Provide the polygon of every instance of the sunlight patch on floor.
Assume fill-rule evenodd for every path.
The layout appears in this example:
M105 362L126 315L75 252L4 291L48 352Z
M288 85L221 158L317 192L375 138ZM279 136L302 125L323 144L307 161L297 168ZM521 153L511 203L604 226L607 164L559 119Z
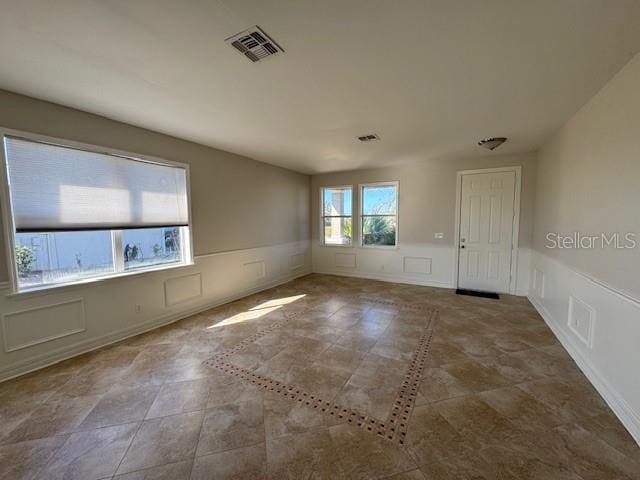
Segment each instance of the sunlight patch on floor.
M206 328L208 329L215 328L257 319L282 308L284 305L288 305L306 296L304 294L280 298L267 301L250 309L250 310L234 315Z
M306 296L305 294L300 294L302 295L297 295L293 296L270 300L250 309L251 310L259 310L265 308L269 308L275 306L283 306L294 302Z

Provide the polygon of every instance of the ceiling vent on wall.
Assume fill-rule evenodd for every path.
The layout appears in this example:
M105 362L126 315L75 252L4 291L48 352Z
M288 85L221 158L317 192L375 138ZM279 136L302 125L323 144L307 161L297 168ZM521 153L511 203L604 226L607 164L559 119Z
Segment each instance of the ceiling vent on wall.
M497 148L503 144L507 139L506 137L490 137L492 138L487 138L480 141L478 143L479 146L486 148L490 150L493 150Z
M365 135L357 137L359 141L364 142L372 141L376 140L380 140L380 139L379 135L375 134L367 134L369 135Z
M226 39L225 42L231 45L253 62L257 62L269 56L285 52L282 48L261 29L257 25Z

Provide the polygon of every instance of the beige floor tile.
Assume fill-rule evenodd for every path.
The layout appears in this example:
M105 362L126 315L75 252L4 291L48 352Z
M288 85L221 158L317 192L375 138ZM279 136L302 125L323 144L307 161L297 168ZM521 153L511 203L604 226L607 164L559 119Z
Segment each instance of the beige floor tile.
M477 395L480 399L499 413L507 418L514 424L523 430L534 431L551 428L560 425L563 421L562 417L558 415L551 409L517 387L506 387L498 389L484 392Z
M402 378L373 379L369 377L357 375L352 375L336 397L335 402L346 407L371 415L376 418L385 419L390 412L397 395L398 388L402 382Z
M142 423L117 471L120 474L190 459L194 456L203 419L205 412L192 412L172 416L146 420Z
M208 409L234 402L249 401L260 397L261 391L259 388L234 377L229 377L230 383L217 383L211 386L208 397L206 407Z
M577 422L578 426L589 432L607 443L631 459L640 458L640 447L633 439L629 433L612 412L608 412L587 418L582 418Z
M62 386L61 389L67 396L80 396L101 395L107 393L115 384L119 383L127 371L129 367L116 367L105 366L97 368L90 368L86 371L82 370L75 376Z
M304 433L267 439L267 453L268 463L267 478L277 480L293 480L303 478L334 479L348 478L342 468L328 428L312 429Z
M228 450L254 445L265 441L264 417L263 413L262 398L223 405L207 410L204 417L197 448L196 456L201 456Z
M191 381L171 383L166 384L161 387L154 401L146 415L146 419L206 409L211 385L210 379L201 379Z
M453 455L463 457L472 453L475 449L471 441L457 430L431 405L424 405L415 407L411 417L405 443L406 450L418 465L424 465L440 461Z
M558 442L558 447L569 460L572 470L585 480L597 480L605 478L632 480L640 478L640 455L630 459L591 433L574 424L567 424L555 428L553 432L561 438L563 442Z
M583 386L571 383L555 378L546 378L538 380L518 384L517 387L523 390L554 411L555 414L561 416L566 422L577 421L582 418L588 418L596 415L609 413L608 408L602 399L593 391L585 389Z
M271 438L308 432L309 430L332 426L343 421L331 416L327 415L320 410L309 407L299 402L283 399L280 395L270 392L266 392L263 396L265 434L267 438Z
M315 359L316 363L350 374L354 373L357 368L361 363L366 354L355 349L345 348L335 344L331 345L322 352Z
M479 392L494 389L512 384L509 380L500 374L498 370L481 364L473 360L469 359L467 361L443 365L441 368L447 372L448 374L456 379L459 385L475 392Z
M256 445L199 457L195 459L192 473L191 480L253 480L265 478L266 466L266 458L265 443Z
M354 372L354 375L364 376L371 378L398 377L405 375L409 367L409 362L388 358L371 353L367 353L363 358L358 367Z
M69 436L62 435L41 439L28 441L2 446L0 446L0 480L34 480L42 478L39 473L65 442Z
M386 477L382 480L427 480L427 478L419 469L415 469L408 472L405 472Z
M139 427L138 422L117 426L101 428L72 434L47 465L40 474L43 478L65 480L99 480L113 475L117 468Z
M75 431L100 400L102 396L96 395L71 397L61 394L55 394L35 409L31 415L20 423L7 435L3 438L2 443L15 443L27 440L32 440Z
M113 390L104 395L79 426L79 429L83 430L96 428L104 426L115 425L139 421L144 419L156 396L160 388L159 386L134 387L122 387L116 386Z
M466 480L493 480L495 479L506 480L510 478L516 479L512 477L497 473L494 467L477 455L471 453L461 456L452 455L442 458L435 462L427 465L421 465L420 469L424 476L422 477L428 480L443 480L447 479Z
M118 475L126 480L188 478L193 467L193 478L276 478L337 479L346 478L447 479L454 478L574 480L640 478L635 471L640 450L526 299L504 295L499 301L459 296L443 289L314 274L245 298L3 384L0 390L0 478L43 478L42 468L50 469L50 478L88 478L109 473L127 435L107 435L143 421L123 456ZM403 446L380 438L308 405L264 389L202 363L256 334L256 338L233 356L232 363L326 400L335 400L384 422L428 324L428 313L419 309L439 308L414 408L409 405Z
M419 384L420 400L415 403L420 404L426 402L434 402L469 394L473 391L466 386L462 382L442 368L435 367L425 369Z
M184 461L152 468L115 476L113 480L189 480L191 473L193 461L189 460Z
M301 389L326 401L332 401L341 390L349 379L350 375L342 370L326 366L318 363L316 363L304 368L296 382L296 387L300 387Z
M342 471L347 478L377 478L408 471L417 467L415 463L403 448L374 435L368 434L365 430L354 428L349 425L337 425L329 429L331 439L334 446L338 461Z
M456 430L468 439L475 441L477 445L506 442L513 436L522 433L522 429L507 417L491 407L477 395L470 395L433 403L434 407Z
M336 340L335 344L343 348L349 349L361 352L369 352L376 344L379 337L371 335L365 335L349 330L340 335Z

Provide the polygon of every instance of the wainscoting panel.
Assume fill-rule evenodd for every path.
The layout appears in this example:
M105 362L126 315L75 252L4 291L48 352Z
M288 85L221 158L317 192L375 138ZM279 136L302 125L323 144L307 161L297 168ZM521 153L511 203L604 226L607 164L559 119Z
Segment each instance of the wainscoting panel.
M383 281L449 288L454 288L455 250L453 246L432 244L410 245L401 245L396 249L380 248L346 247L325 246L316 243L312 245L313 272L374 279ZM522 247L514 260L517 264L516 295L527 295L529 284L529 265L530 253L528 249Z
M357 265L357 257L355 253L341 253L335 252L333 266L340 268L355 268Z
M291 255L290 258L290 269L293 270L299 269L304 267L305 263L305 254L303 253L296 253L298 254Z
M165 305L170 306L202 296L202 277L200 273L171 278L165 281Z
M196 313L311 273L310 241L302 241L250 249L196 256L194 265L145 273L98 282L59 288L54 290L12 295L7 287L0 291L0 312L4 312L0 333L4 349L0 349L0 381L40 368L76 355L158 327Z
M529 299L584 373L640 445L640 378L637 367L640 363L640 301L539 252L532 252L532 290Z
M243 265L243 270L246 277L248 281L253 282L263 279L266 275L266 266L263 260L248 262Z
M351 276L394 282L453 288L454 247L433 245L402 245L397 248L369 248L357 247L345 248L332 246L330 247L314 244L312 250L313 272ZM349 263L346 259L352 259Z
M2 314L2 329L5 352L11 352L82 332L86 329L86 322L84 304L82 299L66 301Z
M595 317L594 309L585 302L570 294L569 299L568 325L570 329L584 344L587 348L592 348L593 344L593 337Z
M409 274L413 274L430 275L431 271L432 259L427 257L411 257L405 256L403 260L403 272Z

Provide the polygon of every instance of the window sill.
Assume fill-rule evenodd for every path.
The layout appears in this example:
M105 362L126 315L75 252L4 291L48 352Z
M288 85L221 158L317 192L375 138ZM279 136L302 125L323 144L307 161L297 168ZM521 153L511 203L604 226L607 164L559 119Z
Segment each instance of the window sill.
M400 249L398 245L391 246L373 245L360 245L357 247L361 249L386 250L396 250Z
M354 245L352 244L345 245L335 244L327 244L320 242L319 245L320 247L337 248L354 248Z
M156 273L162 271L171 270L194 266L196 262L192 261L183 263L136 269L131 271L121 272L105 276L94 277L68 283L64 283L51 285L45 285L8 293L4 296L8 298L20 297L19 298L40 296L71 291L90 286L97 286L112 280L126 278L146 274Z

